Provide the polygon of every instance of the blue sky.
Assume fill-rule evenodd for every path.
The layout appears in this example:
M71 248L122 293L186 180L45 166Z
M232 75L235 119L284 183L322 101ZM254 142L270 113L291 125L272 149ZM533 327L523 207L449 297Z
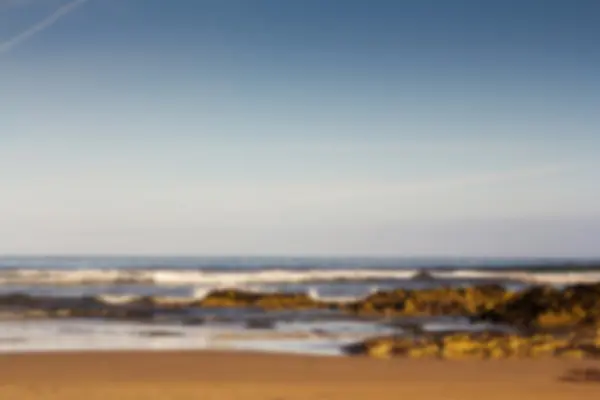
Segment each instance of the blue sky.
M600 4L595 1L503 1L209 0L0 0L0 253L41 254L214 254L541 256L600 257L600 46Z

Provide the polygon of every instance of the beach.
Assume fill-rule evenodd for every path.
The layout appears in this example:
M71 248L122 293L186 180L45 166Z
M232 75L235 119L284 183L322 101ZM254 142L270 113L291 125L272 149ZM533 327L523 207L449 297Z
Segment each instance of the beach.
M600 382L564 382L559 379L572 370L600 367L599 362L574 360L438 361L434 360L377 360L360 357L356 358L279 355L242 352L208 352L81 352L6 354L0 356L0 398L4 400L21 399L73 400L78 399L212 399L279 400L312 399L420 399L425 400L518 399L600 399Z
M0 399L92 400L97 399L206 399L283 400L388 399L443 400L600 399L600 266L574 272L565 267L529 270L527 265L497 267L456 266L452 269L393 267L382 264L376 270L360 263L350 267L321 265L321 260L287 270L261 266L261 259L251 266L229 260L210 268L203 259L180 261L83 259L61 269L56 266L65 260L18 260L17 266L0 261L0 312ZM151 268L172 261L173 268Z

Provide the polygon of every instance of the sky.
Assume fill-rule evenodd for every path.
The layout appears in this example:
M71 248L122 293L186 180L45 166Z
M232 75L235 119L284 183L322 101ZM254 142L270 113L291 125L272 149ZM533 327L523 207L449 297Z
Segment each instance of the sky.
M316 255L548 257L600 257L600 3L594 0L457 0L453 2L428 0L0 0L0 254Z

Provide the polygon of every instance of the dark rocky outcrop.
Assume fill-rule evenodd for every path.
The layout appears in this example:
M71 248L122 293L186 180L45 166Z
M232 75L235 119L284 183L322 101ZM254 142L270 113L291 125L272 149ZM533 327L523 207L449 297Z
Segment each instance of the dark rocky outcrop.
M148 320L154 318L156 310L151 307L146 307L135 305L114 306L106 304L93 297L66 298L54 297L36 297L23 294L11 294L13 295L0 296L0 307L4 310L8 310L12 311L14 315L20 315L27 318L97 318L116 319L139 320Z
M321 301L302 293L259 293L232 289L214 291L201 300L176 301L147 297L121 303L111 303L95 297L69 298L36 297L18 293L0 296L0 311L20 312L29 317L55 318L81 317L150 320L161 314L177 313L181 315L191 308L251 308L267 311L316 309L328 309L363 316L395 316L410 317L433 316L453 316L468 317L475 321L498 323L514 326L527 333L570 331L574 328L593 327L600 324L600 284L576 285L561 289L548 286L536 286L520 291L510 291L499 285L484 285L469 287L443 287L419 290L397 290L376 292L361 300L349 303L341 303Z
M267 318L254 318L246 321L245 326L248 329L274 329L275 325L275 320Z
M550 357L567 358L600 358L600 331L591 342L584 343L572 336L558 336L541 334L528 336L495 332L483 332L481 333L452 333L437 335L429 334L416 337L380 337L353 344L345 347L344 352L349 355L364 355L377 358L403 357L412 358L432 358L453 360L458 359L495 359L518 358L546 358Z
M556 288L544 286L533 287L515 294L508 300L490 309L475 315L475 319L498 323L505 323L528 329L556 329L564 327L595 325L600 322L600 284L593 285L578 285L565 288L561 290Z
M199 307L257 307L268 310L293 309L298 309L317 308L325 306L325 304L314 300L305 294L271 293L260 293L237 290L222 290L210 292L204 299L192 305Z
M492 309L505 301L513 294L498 285L484 285L475 287L461 288L445 287L421 290L397 290L385 292L376 292L362 301L348 307L356 313L379 313L412 316L469 316L483 311Z

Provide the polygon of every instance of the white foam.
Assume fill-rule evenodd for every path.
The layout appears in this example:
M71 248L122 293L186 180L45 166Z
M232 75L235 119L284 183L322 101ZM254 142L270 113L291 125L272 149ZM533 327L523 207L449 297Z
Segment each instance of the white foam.
M121 305L133 302L140 299L140 296L132 295L121 295L104 294L96 296L98 300L106 304L115 305Z
M233 337L242 330L236 327L214 327L208 326L186 327L163 324L148 325L123 322L103 322L71 320L67 321L6 321L0 322L0 353L87 351L132 350L156 351L161 350L207 350L211 349L228 350L250 350L283 353L295 353L325 355L339 355L342 346L355 339L348 337L322 337L317 336L302 338L292 335L276 340L269 340L266 334L264 340L254 338L245 341L243 334L237 339L223 340L219 337Z
M415 269L329 269L295 270L277 269L225 272L190 270L90 269L67 270L23 269L21 270L0 270L0 285L52 285L121 284L125 283L142 284L150 284L162 286L197 286L199 291L227 287L246 287L252 285L284 284L343 281L354 282L373 280L408 280L413 278L419 273ZM496 270L457 270L430 272L433 277L439 279L486 279L519 281L529 283L569 284L600 282L600 272L520 272Z
M157 350L180 349L202 349L207 348L207 337L203 335L188 335L180 329L176 329L172 327L147 326L128 323L96 322L66 321L6 321L0 323L0 352L72 351L83 350ZM143 333L158 330L173 333L169 336L151 337L144 337Z
M409 279L416 275L416 270L339 270L309 270L305 271L289 270L264 270L248 272L221 273L217 272L193 271L156 271L152 278L154 283L163 284L198 283L231 286L250 284L281 283L298 283L324 281L357 281L379 279Z
M431 274L434 278L441 279L509 279L513 276L510 272L502 271L492 271L470 270L458 270L454 271L440 271L432 272Z
M416 275L416 270L402 270L368 269L355 270L351 269L319 270L257 270L245 272L227 272L180 270L138 270L114 269L110 270L100 269L78 270L26 270L0 271L0 284L10 285L19 284L44 284L61 285L88 284L139 283L163 285L167 286L186 285L209 285L223 287L233 287L251 284L293 283L342 281L357 281L383 279L409 279Z
M338 321L304 321L282 322L276 324L275 331L286 333L292 332L307 333L315 333L316 338L323 333L331 337L343 338L346 336L356 339L357 337L364 338L375 336L397 334L402 329L384 325L376 322L368 322L345 320Z
M595 271L559 272L503 271L459 270L454 271L440 271L431 273L433 277L439 279L478 279L509 280L527 283L548 284L566 284L595 283L600 282L600 272Z

